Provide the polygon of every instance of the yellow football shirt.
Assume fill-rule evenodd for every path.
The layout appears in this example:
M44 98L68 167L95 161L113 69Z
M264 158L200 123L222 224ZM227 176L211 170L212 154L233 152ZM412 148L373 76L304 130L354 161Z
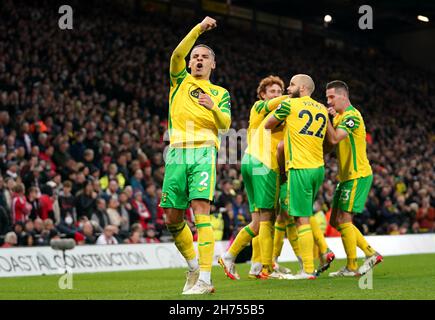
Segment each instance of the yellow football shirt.
M271 169L277 170L278 166L276 158L276 151L278 143L283 137L283 127L278 128L270 132L264 129L266 121L265 120L278 106L282 102L289 97L285 95L268 100L260 100L254 103L253 107L251 108L249 124L247 132L247 147L245 152L253 156Z
M346 181L371 175L372 171L366 152L366 131L364 122L360 112L352 106L349 106L343 114L335 116L333 120L333 124L334 128L339 128L344 130L348 133L347 137L338 143L336 154L337 154L338 164L338 177L339 181Z
M317 168L324 165L323 152L323 142L325 137L327 120L328 114L325 106L308 96L297 98L291 98L283 101L273 114L279 121L285 120L284 145L286 166L286 172L290 169L296 169Z
M170 145L174 147L198 147L204 145L215 145L218 149L220 144L218 128L214 117L211 111L198 103L199 93L205 93L209 95L213 101L223 113L227 114L230 122L231 114L231 109L230 96L227 90L219 86L212 84L209 80L196 79L184 68L180 73L170 75L169 115L169 121L168 126L170 137Z
M284 121L272 130L268 130L264 128L269 118L273 116L273 113L269 113L263 120L257 128L251 131L251 140L248 144L246 152L260 161L269 168L278 172L279 172L279 167L277 159L277 147L280 141L283 140L284 134Z

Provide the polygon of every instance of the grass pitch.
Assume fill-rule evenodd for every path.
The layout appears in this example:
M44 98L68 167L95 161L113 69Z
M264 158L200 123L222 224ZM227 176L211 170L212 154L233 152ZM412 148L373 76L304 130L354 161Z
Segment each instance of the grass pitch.
M204 296L182 296L181 292L185 280L184 275L185 269L170 269L145 271L81 274L73 275L73 290L61 290L58 286L59 276L45 276L6 278L0 278L0 299L56 299L123 299L196 300L200 299L213 300L223 299L230 300L261 300L268 299L289 300L304 299L308 300L317 299L349 299L353 300L380 299L435 299L435 254L384 257L384 262L375 267L373 274L372 289L361 290L358 285L359 278L328 278L327 273L337 270L344 265L345 260L335 260L328 271L316 280L301 280L297 281L281 280L252 280L247 278L249 264L238 264L237 269L242 278L239 282L227 279L220 267L213 267L213 280L216 290L216 294ZM297 270L297 263L282 263L293 270Z

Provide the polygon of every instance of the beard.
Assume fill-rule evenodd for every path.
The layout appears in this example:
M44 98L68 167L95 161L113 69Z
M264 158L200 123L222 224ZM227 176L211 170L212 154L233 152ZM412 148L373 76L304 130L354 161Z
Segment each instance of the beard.
M299 98L300 96L300 88L298 88L297 91L293 92L292 92L289 94L291 98Z

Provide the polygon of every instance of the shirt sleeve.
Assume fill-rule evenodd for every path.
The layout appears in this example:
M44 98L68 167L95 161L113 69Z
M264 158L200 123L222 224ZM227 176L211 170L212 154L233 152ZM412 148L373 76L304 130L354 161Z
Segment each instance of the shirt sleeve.
M222 97L222 98L217 107L215 105L211 110L213 115L216 123L217 128L225 131L228 130L231 124L231 107L230 96L227 90L225 92Z
M354 114L350 113L345 113L343 118L338 125L337 128L343 129L344 130L350 134L352 132L360 126L360 121L359 117Z
M276 109L281 103L283 101L289 97L287 96L280 96L267 101L263 100L260 100L255 103L253 107L255 111L259 114L267 115L268 114Z
M171 86L174 86L182 82L182 81L187 75L186 65L185 58L188 54L191 49L202 32L200 24L197 24L186 36L179 44L176 48L172 54L170 62L170 82Z
M220 102L219 102L218 106L221 111L231 116L231 99L228 91L225 91Z
M291 105L289 100L281 102L281 103L274 112L273 115L277 120L281 121L285 120L290 113L291 109Z

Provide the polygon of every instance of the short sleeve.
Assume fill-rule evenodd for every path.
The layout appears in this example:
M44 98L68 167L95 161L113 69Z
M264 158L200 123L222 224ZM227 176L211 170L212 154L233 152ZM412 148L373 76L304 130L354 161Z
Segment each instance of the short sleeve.
M226 113L231 116L231 99L228 91L225 91L225 92L222 97L221 100L218 105L219 109L223 112Z
M291 109L291 106L289 101L283 101L277 108L273 114L276 119L280 121L281 121L285 120L290 113Z
M355 129L359 128L360 124L360 120L359 117L351 113L346 113L343 118L340 122L337 127L338 128L342 129L349 133L353 132Z

